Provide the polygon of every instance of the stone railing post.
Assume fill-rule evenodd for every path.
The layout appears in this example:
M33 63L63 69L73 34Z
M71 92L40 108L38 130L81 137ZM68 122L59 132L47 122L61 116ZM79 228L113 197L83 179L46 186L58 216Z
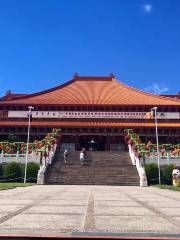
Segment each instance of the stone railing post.
M19 162L19 151L17 151L16 156L17 162Z
M3 149L0 155L0 159L2 160L0 160L2 164L4 161L4 153Z

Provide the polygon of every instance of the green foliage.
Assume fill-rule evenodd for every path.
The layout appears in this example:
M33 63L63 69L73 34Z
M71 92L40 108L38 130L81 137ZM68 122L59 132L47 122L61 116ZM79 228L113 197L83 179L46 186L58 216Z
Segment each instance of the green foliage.
M1 163L0 168L0 175L2 178L3 175L3 171L4 173L3 169L3 165Z
M1 182L0 185L0 190L13 189L11 188L22 187L26 187L34 185L31 183L26 183L26 184L18 182Z
M145 165L145 169L147 177L148 183L149 184L158 184L159 182L158 165L156 163L153 163ZM172 172L175 167L175 165L173 164L168 164L170 165L166 165L162 170L161 168L161 183L169 185L172 185Z
M164 183L170 185L172 185L172 172L175 167L175 165L173 164L169 164L168 166L167 164L163 170Z
M3 167L1 163L0 168L0 176L3 176Z
M151 164L146 164L145 167L146 174L147 176L148 184L157 184L159 181L158 166L156 163L149 163ZM161 172L161 178L162 176L162 170Z
M9 179L20 178L22 175L21 168L19 164L15 162L12 162L8 163L5 165L4 172L5 177L7 177ZM17 181L17 180L18 179L14 180Z
M37 176L39 168L39 164L33 162L29 162L27 165L27 178L28 182L36 182L37 180Z
M180 187L176 187L172 185L168 185L162 184L160 185L158 184L153 186L161 189L166 189L176 191L180 191Z

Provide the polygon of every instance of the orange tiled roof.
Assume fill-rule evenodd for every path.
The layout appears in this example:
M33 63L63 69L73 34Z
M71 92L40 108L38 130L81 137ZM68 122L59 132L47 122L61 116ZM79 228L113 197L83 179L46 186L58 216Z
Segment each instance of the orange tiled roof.
M9 94L7 95L6 95L0 98L0 100L10 100L20 98L26 96L28 96L28 94Z
M17 99L3 100L0 101L1 104L14 104L35 105L39 104L66 105L129 105L151 105L155 106L166 105L175 105L180 106L180 101L170 98L156 95L144 92L128 86L116 80L112 77L82 77L76 76L74 79L61 85L57 87L33 94L29 94L26 96L18 97Z
M59 122L53 121L55 122L41 121L32 121L31 124L31 126L42 127L132 127L130 128L137 127L154 127L154 123L150 122L123 122L97 121L98 122L92 121L63 121ZM0 121L0 125L3 126L10 126L14 127L19 126L27 126L29 122L25 121ZM157 127L176 128L180 127L180 122L159 122Z

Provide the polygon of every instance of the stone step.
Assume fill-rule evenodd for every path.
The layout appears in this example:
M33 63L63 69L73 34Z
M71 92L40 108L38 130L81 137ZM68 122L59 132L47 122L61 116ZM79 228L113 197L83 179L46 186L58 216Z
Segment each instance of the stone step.
M114 185L135 186L139 185L139 177L136 168L132 164L130 160L129 156L127 152L109 152L87 152L87 159L90 160L86 162L86 165L82 166L80 165L79 154L80 152L68 153L67 165L63 163L63 154L61 153L56 156L56 160L53 165L49 166L46 176L46 183L51 184L72 184L76 185L79 184L86 185L84 184L91 185Z
M47 184L51 184L55 185L53 184L62 185L103 185L118 186L139 186L139 183L134 183L116 182L117 183L111 182L113 183L107 182L82 182L80 181L75 183L70 181L69 182L65 181L67 182L60 182L62 183L56 182L50 182Z

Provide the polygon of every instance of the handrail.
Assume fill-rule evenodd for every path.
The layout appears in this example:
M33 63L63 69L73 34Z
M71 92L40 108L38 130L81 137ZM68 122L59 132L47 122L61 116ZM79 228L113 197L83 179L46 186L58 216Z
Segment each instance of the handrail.
M57 144L53 144L55 145L51 145L51 148L47 155L48 156L43 156L42 158L42 162L40 166L40 168L38 172L37 179L37 184L41 185L44 184L45 184L45 174L48 168L48 166L52 164L54 160L54 158L58 148L57 149Z
M148 186L146 173L145 170L143 161L138 157L136 156L134 151L133 150L133 149L130 144L128 144L130 159L131 157L132 164L136 166L140 179L140 185L141 187L145 187Z

